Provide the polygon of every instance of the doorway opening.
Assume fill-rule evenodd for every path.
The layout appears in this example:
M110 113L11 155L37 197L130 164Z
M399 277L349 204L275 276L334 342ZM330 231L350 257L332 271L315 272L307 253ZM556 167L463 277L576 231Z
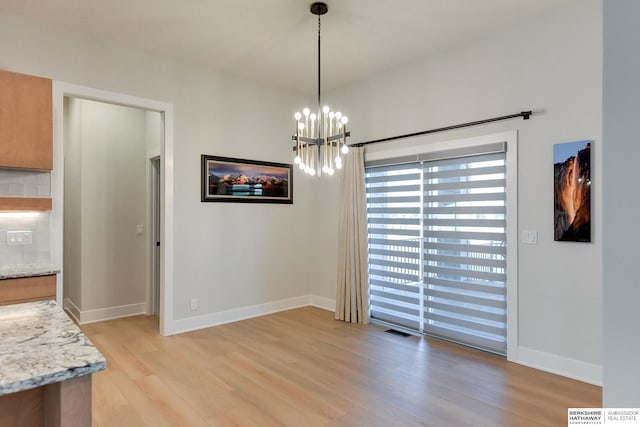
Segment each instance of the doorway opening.
M63 284L64 305L81 324L141 314L158 314L157 303L156 269L150 270L149 265L159 268L159 262L154 262L157 248L148 246L149 238L159 240L156 236L160 221L160 211L157 207L161 200L159 189L160 178L146 159L152 152L160 163L161 128L162 124L160 113L137 108L65 96L64 105L64 117L67 131L64 136L65 173L64 180L64 259L63 270L67 272Z
M131 107L156 116L158 125L156 132L159 139L155 150L146 149L140 161L143 179L142 194L143 207L142 220L133 222L133 229L129 226L127 233L134 234L143 248L145 256L140 263L144 274L142 295L137 303L117 305L106 311L87 305L80 315L81 324L104 319L130 315L132 311L159 315L159 333L170 336L173 332L173 311L172 307L173 293L173 200L173 108L171 104L54 81L53 88L54 118L54 168L51 175L53 207L51 214L52 236L52 262L64 268L57 278L57 301L59 305L68 307L64 291L65 275L74 273L72 267L65 268L65 214L65 169L69 159L65 158L65 146L67 135L75 130L65 116L65 98L89 101L96 101L113 106ZM111 203L105 208L124 212L128 209L127 203ZM111 244L116 246L120 244L117 236L103 230L104 237L112 240ZM94 157L94 161L87 164L86 168L90 169L101 161L100 157ZM90 254L91 246L79 246L81 254ZM150 243L152 239L163 244L158 249L152 248ZM88 197L101 198L101 192L96 191ZM106 228L106 224L98 223L97 229ZM95 289L88 292L87 296L93 297ZM117 171L119 165L114 163L111 167ZM118 293L110 289L111 294Z

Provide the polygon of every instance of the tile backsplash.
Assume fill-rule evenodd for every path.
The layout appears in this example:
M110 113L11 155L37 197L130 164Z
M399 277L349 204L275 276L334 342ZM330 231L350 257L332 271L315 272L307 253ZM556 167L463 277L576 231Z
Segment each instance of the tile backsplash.
M51 232L50 215L49 211L19 212L0 212L0 267L33 264L50 264L51 255L50 232ZM35 171L16 169L0 169L0 197L51 197L51 179L49 171ZM13 231L31 231L31 242L26 244L8 244L8 233Z
M50 248L50 216L49 212L30 212L25 216L21 216L17 213L10 213L0 212L0 267L11 265L36 264L49 264L51 259ZM27 244L8 244L8 231L31 231L31 243Z
M4 169L0 168L0 197L51 197L51 180L49 171L34 171L14 169Z

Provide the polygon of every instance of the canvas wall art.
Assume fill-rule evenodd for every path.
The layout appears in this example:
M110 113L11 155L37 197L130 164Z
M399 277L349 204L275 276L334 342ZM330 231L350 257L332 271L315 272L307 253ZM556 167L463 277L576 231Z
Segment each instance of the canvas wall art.
M293 173L291 164L278 163L205 155L201 155L201 202L241 202L278 203L293 204Z
M554 241L591 242L591 176L590 159L591 141L576 141L554 145Z

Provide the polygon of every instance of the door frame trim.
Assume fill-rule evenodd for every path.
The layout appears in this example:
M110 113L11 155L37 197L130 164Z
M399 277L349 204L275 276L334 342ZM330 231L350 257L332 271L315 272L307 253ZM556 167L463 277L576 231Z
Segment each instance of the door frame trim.
M147 250L148 258L147 271L148 275L147 286L147 314L152 315L158 315L160 311L159 304L159 289L156 293L156 280L160 280L160 275L159 271L161 267L159 256L156 260L156 252L160 250L157 245L157 242L161 242L160 230L159 229L162 218L160 207L156 207L158 202L161 202L160 192L161 172L161 156L148 153L147 166L148 170L147 179L148 205Z

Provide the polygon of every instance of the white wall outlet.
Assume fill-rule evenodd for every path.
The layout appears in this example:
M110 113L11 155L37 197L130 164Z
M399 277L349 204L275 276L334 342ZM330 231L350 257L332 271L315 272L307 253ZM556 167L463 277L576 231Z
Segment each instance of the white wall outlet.
M137 225L136 226L136 234L139 235L143 235L143 229L144 231L143 225L139 224Z
M198 306L198 300L196 298L192 298L190 301L190 306L191 310L197 310Z
M7 231L7 245L27 245L32 244L32 231L26 230L28 231Z
M523 230L522 233L522 243L525 244L534 245L538 244L538 235L537 231L533 230Z

